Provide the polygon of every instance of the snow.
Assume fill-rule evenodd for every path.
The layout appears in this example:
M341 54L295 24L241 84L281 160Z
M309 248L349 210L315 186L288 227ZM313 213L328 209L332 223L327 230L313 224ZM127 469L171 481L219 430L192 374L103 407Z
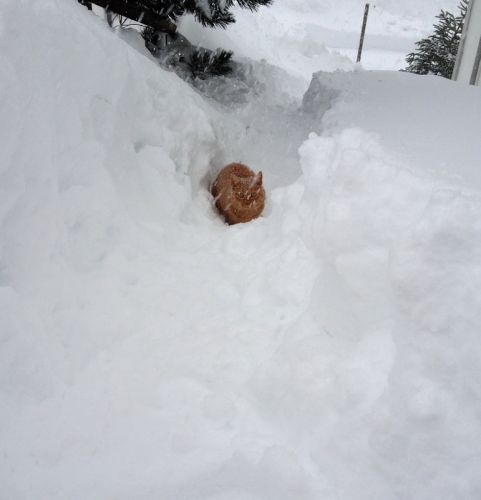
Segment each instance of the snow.
M427 76L423 78L407 73L370 71L347 73L316 73L304 100L304 110L318 116L325 111L323 130L332 133L339 132L349 127L355 127L374 133L382 145L395 153L398 157L418 171L424 170L431 171L433 175L448 175L466 185L481 189L481 174L479 170L479 159L481 155L481 146L476 138L477 131L481 130L481 94L478 89L466 87L461 90L458 85L446 79ZM330 96L331 110L327 110L315 100L319 96ZM468 131L460 135L460 129ZM441 101L439 95L445 96Z
M481 322L481 186L476 164L481 156L479 137L480 91L433 77L422 78L397 72L328 72L320 66L308 90L311 58L290 58L300 46L281 46L268 62L246 62L246 90L233 104L207 97L158 67L132 33L121 36L76 2L4 0L0 20L0 392L0 496L1 500L174 499L476 500L481 497L481 407L479 326ZM216 216L207 187L217 169L230 161L243 161L264 172L269 201L266 214L251 224L228 227ZM354 69L350 61L325 49L321 58L330 69ZM396 2L383 3L397 22L418 28ZM274 23L256 36L260 54L270 52ZM272 22L289 21L274 9ZM299 3L310 16L311 3Z
M239 9L236 13L237 23L225 31L201 29L191 16L182 23L182 31L192 42L214 49L219 46L234 50L237 55L257 60L263 59L309 81L312 73L318 71L351 70L356 60L366 0L277 0L270 8L261 8L257 14ZM363 68L377 70L398 70L406 67L405 56L415 48L415 42L432 33L432 27L441 9L457 12L458 0L377 0L370 2L370 10L362 61Z

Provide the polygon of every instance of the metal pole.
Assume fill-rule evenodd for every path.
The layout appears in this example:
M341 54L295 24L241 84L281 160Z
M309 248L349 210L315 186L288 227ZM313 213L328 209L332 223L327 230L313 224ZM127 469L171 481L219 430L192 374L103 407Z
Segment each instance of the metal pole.
M357 63L361 62L362 53L363 49L365 35L368 18L369 13L370 5L368 2L365 7L365 11L364 16L361 34L357 58Z
M463 29L458 50L458 52L452 77L452 81L453 80L457 81L458 79L460 68L462 64L463 60L464 53L467 34L471 18L472 11L475 0L470 0L468 6L466 16L464 22Z
M476 85L478 80L479 71L481 63L481 37L479 41L479 42L476 56L474 64L470 81L470 85Z

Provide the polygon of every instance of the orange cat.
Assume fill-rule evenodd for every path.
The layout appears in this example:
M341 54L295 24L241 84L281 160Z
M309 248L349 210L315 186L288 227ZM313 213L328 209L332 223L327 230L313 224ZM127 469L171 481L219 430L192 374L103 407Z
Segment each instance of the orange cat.
M235 224L248 222L260 216L264 208L265 202L265 191L262 185L263 177L260 171L257 175L248 167L239 163L232 163L224 168L219 174L212 186L211 192L215 199L215 203L218 210L224 217L228 224Z

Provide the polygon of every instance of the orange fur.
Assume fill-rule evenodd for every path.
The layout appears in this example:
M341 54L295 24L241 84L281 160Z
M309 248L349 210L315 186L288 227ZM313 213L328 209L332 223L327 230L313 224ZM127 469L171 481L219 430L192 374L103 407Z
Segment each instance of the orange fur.
M265 202L265 191L262 185L262 172L256 174L248 167L239 163L232 163L224 168L219 174L212 186L211 192L215 199L215 204L218 210L224 217L228 224L235 224L248 222L260 216L264 208Z

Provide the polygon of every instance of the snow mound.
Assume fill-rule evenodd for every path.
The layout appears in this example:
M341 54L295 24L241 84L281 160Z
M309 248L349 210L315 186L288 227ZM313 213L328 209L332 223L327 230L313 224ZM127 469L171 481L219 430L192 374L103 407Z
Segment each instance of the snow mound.
M476 456L481 428L478 417L481 390L476 381L481 368L479 345L481 265L481 196L477 193L467 193L440 180L420 176L383 151L374 135L351 128L331 137L312 136L300 149L303 177L285 192L276 192L276 199L283 207L283 227L298 227L308 248L317 256L319 269L308 309L286 331L283 344L256 376L255 389L264 412L308 460L304 470L316 469L327 489L302 498L385 499L408 498L477 498L481 491L481 482L476 471L480 464Z
M452 181L468 187L481 189L481 176L479 165L481 154L481 142L477 138L481 125L481 94L478 88L461 85L443 78L428 76L420 77L409 73L369 71L357 71L349 73L316 73L304 98L303 107L307 113L315 116L318 122L322 119L323 129L326 134L336 134L347 128L360 128L375 134L382 146L393 152L399 159L423 175L450 177Z
M427 80L391 76L378 87L371 81L356 94L349 82L358 75L334 75L333 84L318 81L301 105L264 64L264 85L276 87L270 100L256 95L246 105L229 109L203 98L112 32L77 2L8 0L2 5L0 114L3 125L0 152L0 497L10 500L184 499L375 500L456 498L473 500L480 497L480 390L481 254L480 193L413 163L390 144L391 114L377 114L387 134L368 126L389 86L398 98L408 85L411 93L427 93ZM205 177L224 160L245 160L277 180L265 216L248 225L226 227L213 211ZM453 96L477 106L477 95L439 85L436 102L440 106ZM441 141L468 134L474 144L477 130L445 129L433 122ZM404 131L433 107L420 101ZM420 142L414 149L428 157ZM297 89L294 76L287 87Z

